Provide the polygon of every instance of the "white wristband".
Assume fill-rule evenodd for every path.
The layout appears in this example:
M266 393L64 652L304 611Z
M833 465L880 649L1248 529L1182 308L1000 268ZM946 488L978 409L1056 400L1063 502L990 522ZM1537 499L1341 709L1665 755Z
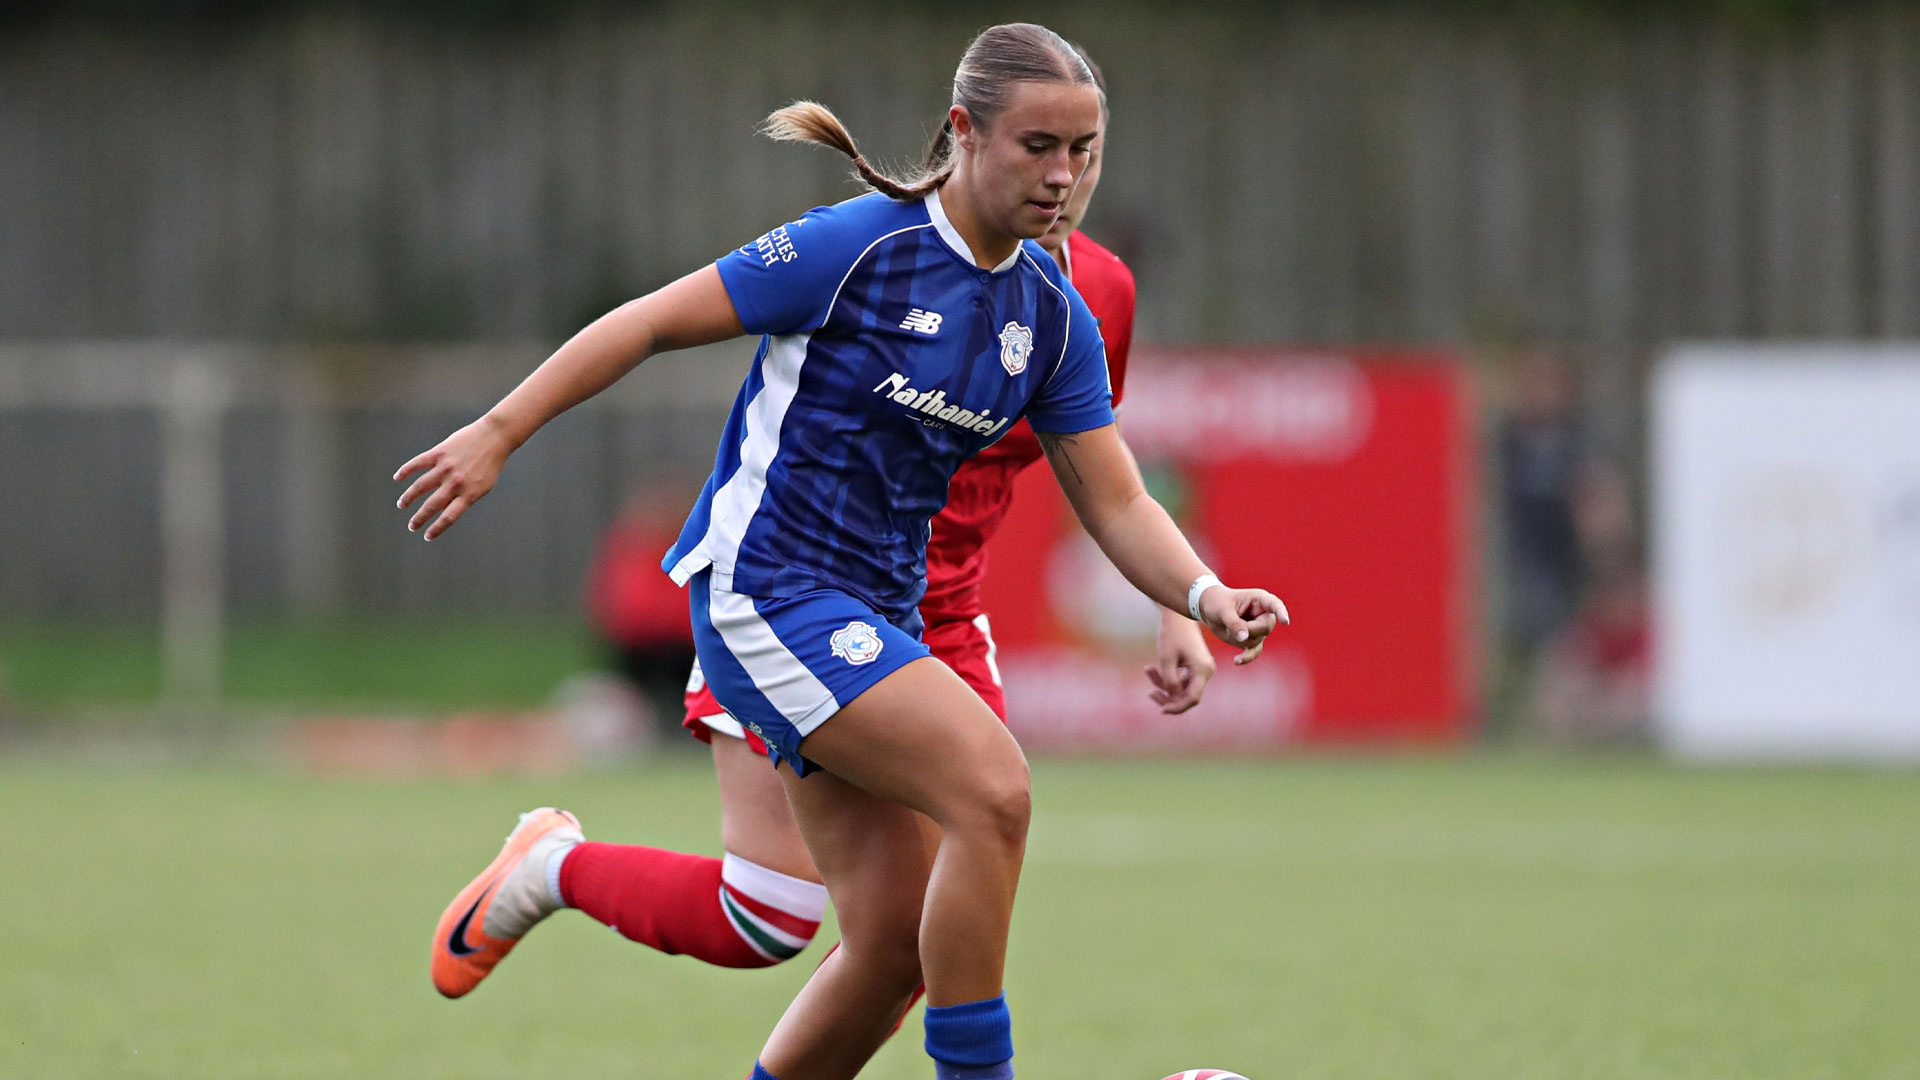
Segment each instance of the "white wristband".
M1210 572L1202 575L1193 582L1188 591L1188 608L1191 616L1196 622L1201 620L1198 606L1200 598L1206 590L1216 586L1224 587L1219 578Z

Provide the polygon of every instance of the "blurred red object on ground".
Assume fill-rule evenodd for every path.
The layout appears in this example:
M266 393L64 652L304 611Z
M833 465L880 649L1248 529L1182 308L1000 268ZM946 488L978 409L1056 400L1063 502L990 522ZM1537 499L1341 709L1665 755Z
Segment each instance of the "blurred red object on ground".
M301 721L288 732L287 749L296 767L316 775L342 777L410 777L427 776L556 775L574 768L582 760L579 748L558 716L535 714L471 714L443 720L344 717Z

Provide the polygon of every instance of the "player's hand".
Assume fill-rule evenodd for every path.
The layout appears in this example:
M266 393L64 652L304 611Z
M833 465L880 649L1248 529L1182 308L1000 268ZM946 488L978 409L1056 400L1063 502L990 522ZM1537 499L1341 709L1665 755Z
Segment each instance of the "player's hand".
M1216 664L1199 625L1185 617L1163 610L1158 638L1156 663L1145 667L1145 673L1155 688L1149 695L1165 715L1175 715L1186 711L1199 703L1206 686L1216 672Z
M1201 595L1198 605L1201 620L1217 638L1244 650L1233 659L1236 665L1248 664L1260 654L1266 637L1279 626L1291 623L1285 604L1271 593L1256 589L1229 589L1224 586L1213 586Z
M445 531L493 487L512 447L508 439L486 416L458 430L430 450L411 459L393 475L396 482L420 472L398 500L397 506L404 510L423 495L427 496L409 520L408 531L418 531L425 525L424 539L430 541Z

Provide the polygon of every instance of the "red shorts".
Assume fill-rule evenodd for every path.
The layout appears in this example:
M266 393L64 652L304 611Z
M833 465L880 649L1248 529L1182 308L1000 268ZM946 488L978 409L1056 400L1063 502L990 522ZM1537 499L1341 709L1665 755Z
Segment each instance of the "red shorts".
M996 649L987 617L983 614L972 619L943 621L926 627L921 638L934 656L949 666L989 706L1004 724L1007 718L1004 694L995 660ZM714 733L745 739L758 754L766 755L765 744L751 732L744 729L714 698L697 663L690 676L684 699L686 714L682 724L694 737L709 743Z

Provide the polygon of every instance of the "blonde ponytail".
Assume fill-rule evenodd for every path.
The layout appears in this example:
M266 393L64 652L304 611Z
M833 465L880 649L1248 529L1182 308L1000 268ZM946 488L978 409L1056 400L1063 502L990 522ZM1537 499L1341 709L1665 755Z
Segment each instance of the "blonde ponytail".
M761 126L761 133L777 141L810 142L830 147L849 157L859 178L873 188L897 200L908 201L923 197L944 182L952 172L951 162L944 162L938 169L924 169L910 179L898 179L875 168L864 158L844 124L826 107L818 103L802 100L770 113Z

